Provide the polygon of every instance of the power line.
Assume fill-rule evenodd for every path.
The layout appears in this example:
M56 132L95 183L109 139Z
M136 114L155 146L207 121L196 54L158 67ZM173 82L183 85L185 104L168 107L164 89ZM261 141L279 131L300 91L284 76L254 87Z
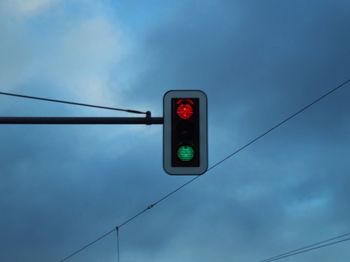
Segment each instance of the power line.
M319 249L338 244L343 242L350 241L350 237L348 238L344 238L344 236L346 236L350 235L350 233L343 235L313 244L300 248L275 256L271 257L271 258L260 261L261 262L270 262L280 260L289 257L297 255L303 253L309 252L314 250ZM330 242L328 241L334 240L339 238L343 238L343 239L335 241ZM326 243L327 244L322 244L322 243Z
M95 240L87 244L81 248L77 250L61 260L59 261L61 262L65 261L69 259L82 251L92 245L106 237L115 231L115 229L114 229L112 230L111 230L107 232Z
M350 236L350 233L346 233L346 234L341 235L324 240L316 243L312 244L296 249L280 254L269 258L261 261L259 262L268 262L273 260L271 259L275 259L280 257L283 256L300 251L306 249L323 244L328 242L342 238L349 236Z
M117 232L117 244L118 262L119 260L119 229L123 226L130 222L150 209L154 206L151 205L139 212L130 218L123 222L119 225L114 228L101 236L95 240L92 241L88 243L81 248L67 256L61 260L59 261L61 262L65 261L72 257L81 252L90 246L101 240L109 235L115 231Z
M29 99L44 101L73 105L89 107L103 109L118 111L126 112L130 113L139 114L145 114L148 112L137 111L139 110L123 109L119 108L111 107L96 105L88 104L84 103L80 103L62 100L52 99L40 97L24 95L20 94L9 93L7 92L1 92L0 90L0 95L3 95L17 97Z
M276 129L303 112L315 104L319 102L325 98L341 88L350 82L350 78L336 87L327 92L319 97L296 112L292 114L271 128L264 132L241 147L221 160L217 162L208 169L209 171L215 168L227 160L232 157L259 140L271 132ZM152 204L148 205L148 206L120 224L116 227L120 228L126 225L144 213L168 198L186 186L190 184L198 179L204 175L200 176L196 176L175 189L171 191ZM75 252L74 251L74 255L82 251L89 246L107 236L103 236L87 245ZM69 258L73 256L73 254L69 256ZM115 230L114 228L112 232Z
M295 117L303 112L318 102L322 100L347 84L350 83L350 79L349 79L344 82L338 86L332 89L315 100L302 108L274 126L257 137L253 139L249 142L234 152L229 155L225 158L213 165L210 169L212 169L241 151L266 135L284 124Z

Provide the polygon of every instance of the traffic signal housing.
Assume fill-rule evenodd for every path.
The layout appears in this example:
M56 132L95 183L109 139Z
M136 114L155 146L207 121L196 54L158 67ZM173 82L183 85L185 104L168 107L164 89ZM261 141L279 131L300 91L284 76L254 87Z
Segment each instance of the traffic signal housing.
M207 96L203 91L197 90L171 90L164 95L163 102L163 116L164 120L163 131L163 166L165 171L171 175L201 175L208 169L207 114Z

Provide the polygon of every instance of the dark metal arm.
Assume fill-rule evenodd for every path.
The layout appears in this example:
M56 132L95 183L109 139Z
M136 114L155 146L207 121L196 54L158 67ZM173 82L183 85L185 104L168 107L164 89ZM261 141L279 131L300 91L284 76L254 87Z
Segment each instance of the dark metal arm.
M138 124L142 125L163 124L163 117L153 117L147 116L145 117L0 117L0 124L51 124L75 124L84 124L88 125L93 124L111 124L109 125L118 124Z

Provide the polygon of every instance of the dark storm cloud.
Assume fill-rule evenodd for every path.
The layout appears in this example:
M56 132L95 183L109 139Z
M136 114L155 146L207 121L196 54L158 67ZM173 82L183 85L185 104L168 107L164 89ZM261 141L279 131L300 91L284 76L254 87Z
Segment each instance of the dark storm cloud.
M146 58L152 62L144 73L144 77L137 83L136 88L149 88L147 99L157 95L159 89L188 87L201 88L209 93L212 101L220 101L222 111L229 103L238 106L242 104L250 107L273 102L275 106L280 106L305 96L313 98L315 91L341 81L346 77L346 65L349 53L346 47L349 42L349 35L345 33L349 21L345 1L340 9L338 5L317 2L318 6L299 1L288 4L275 1L268 4L248 1L244 3L225 4L219 3L204 4L196 2L178 7L174 13L170 13L166 19L162 17L159 23L146 37L144 48L140 51L146 54ZM329 75L328 79L320 78L321 75ZM144 61L145 57L137 53L138 57ZM250 96L252 91L258 96Z
M174 88L200 88L207 92L209 98L210 162L218 161L238 147L348 77L350 36L348 29L350 19L348 15L349 5L346 1L296 1L288 3L279 1L176 1L170 1L158 7L148 6L148 11L155 14L127 19L131 36L134 28L138 35L132 37L138 42L115 69L111 78L120 84L127 84L128 88L114 87L115 97L122 89L125 104L132 107L144 106L156 115L161 114L162 96L166 90ZM350 126L347 122L349 89L344 89L233 158L122 229L121 234L122 259L126 261L227 261L256 261L270 255L329 237L346 231L350 215L348 208L349 166L347 162ZM161 169L161 127L1 127L2 147L7 151L1 155L1 214L0 225L2 230L0 259L4 261L55 261L128 218L188 179L165 176ZM111 236L71 261L109 261L115 259L115 237ZM339 247L313 256L301 256L290 261L337 261L350 255ZM28 105L15 111L37 114L88 114L92 111L63 111L40 105ZM7 106L4 114L11 113L11 107ZM151 21L142 21L146 17Z

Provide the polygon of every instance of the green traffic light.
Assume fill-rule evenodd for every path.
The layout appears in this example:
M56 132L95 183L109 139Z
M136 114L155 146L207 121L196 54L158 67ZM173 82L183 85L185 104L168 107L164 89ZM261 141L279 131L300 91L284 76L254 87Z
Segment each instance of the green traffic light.
M194 157L194 149L190 146L184 145L186 146L180 146L177 151L177 155L180 160L183 161L191 161Z

